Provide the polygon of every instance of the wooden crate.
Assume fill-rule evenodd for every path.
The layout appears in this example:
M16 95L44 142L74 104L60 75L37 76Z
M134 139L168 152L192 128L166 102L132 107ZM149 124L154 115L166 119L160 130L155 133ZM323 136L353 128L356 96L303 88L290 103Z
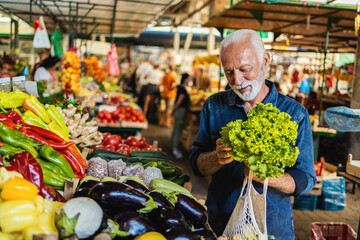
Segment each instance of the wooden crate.
M353 160L352 158L352 154L349 154L348 157L348 159L346 167L346 173L357 177L360 178L360 160Z

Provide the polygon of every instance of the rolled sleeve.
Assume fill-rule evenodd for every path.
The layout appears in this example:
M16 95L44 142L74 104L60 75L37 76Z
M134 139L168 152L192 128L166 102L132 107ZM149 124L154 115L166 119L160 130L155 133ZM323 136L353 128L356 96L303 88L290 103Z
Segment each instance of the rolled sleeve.
M316 184L316 178L314 165L313 154L313 145L312 130L308 113L305 108L299 116L299 118L294 120L298 123L298 135L296 141L296 146L298 146L300 153L294 166L285 171L292 176L295 182L296 186L295 192L292 194L295 196L308 193Z

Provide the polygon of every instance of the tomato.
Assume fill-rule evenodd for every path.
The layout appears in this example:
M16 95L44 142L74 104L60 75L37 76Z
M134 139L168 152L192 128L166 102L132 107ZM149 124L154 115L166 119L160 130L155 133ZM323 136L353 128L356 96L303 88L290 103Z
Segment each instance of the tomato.
M130 148L127 144L121 143L117 146L117 152L119 152L124 154L128 156L129 152L130 152Z
M133 151L142 151L142 149L138 147L131 147L130 149L131 153Z
M101 118L99 119L104 118L104 113L103 112L99 112L98 114L98 118Z
M154 146L150 145L149 144L147 148L144 148L144 150L149 151L156 151L157 150Z
M122 108L119 108L119 112L122 114L124 114L126 111L124 107L120 107Z
M138 141L139 142L139 146L140 148L144 148L149 146L146 141L145 138L141 137Z
M111 136L111 134L112 133L106 132L102 134L103 136L103 141L107 141L105 140Z
M117 146L120 142L120 140L118 136L117 135L113 135L111 136L105 140L105 145L110 145Z
M129 105L125 107L125 111L127 112L130 112L133 108Z
M125 143L129 145L131 147L138 147L139 145L139 143L137 139L133 136L129 136L126 140L126 141Z
M120 119L125 119L126 117L125 118L125 113L120 113L119 115Z
M92 148L94 149L102 149L106 148L102 145L97 145Z
M116 147L113 145L107 145L106 144L105 149L111 151L116 151Z
M124 150L119 149L115 151L118 153L119 153L123 154L127 156L129 156L129 151L125 150Z
M138 120L136 116L134 114L132 117L131 115L131 119L134 123L135 122Z

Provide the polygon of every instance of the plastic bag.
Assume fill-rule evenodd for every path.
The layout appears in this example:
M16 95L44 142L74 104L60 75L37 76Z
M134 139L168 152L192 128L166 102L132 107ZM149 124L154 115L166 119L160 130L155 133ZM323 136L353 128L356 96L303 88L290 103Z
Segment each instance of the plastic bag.
M58 27L57 26L55 31L51 36L52 42L52 46L51 50L52 56L56 56L60 57L64 55L64 52L62 44L63 36L60 32Z
M324 116L324 118L329 127L338 131L343 132L356 132L360 131L360 109L352 109L342 106L340 107L334 107L326 109Z
M117 45L113 44L111 49L108 54L108 63L107 68L108 74L109 76L118 77L120 73L119 70L118 61L118 57L117 53L116 46Z
M42 15L39 20L35 20L34 23L35 33L33 41L33 47L36 48L50 48L50 43L48 35L44 21Z
M266 197L268 185L268 179L265 180L263 188L263 193L259 194L252 185L252 179L254 173L250 172L249 177L245 178L242 189L238 200L230 218L224 231L223 235L232 240L248 240L246 239L266 240L268 239L266 223ZM243 194L246 187L246 192L243 197Z

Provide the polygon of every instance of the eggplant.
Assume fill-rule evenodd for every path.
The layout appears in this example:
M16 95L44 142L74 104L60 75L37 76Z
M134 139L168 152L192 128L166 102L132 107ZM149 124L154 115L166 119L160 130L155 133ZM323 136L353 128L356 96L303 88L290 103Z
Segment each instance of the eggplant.
M186 219L190 222L197 228L202 226L206 223L208 219L205 207L203 206L194 199L185 195L180 193L175 193L177 194L173 194L170 198L170 201L175 207L177 209L184 215Z
M125 205L129 205L135 208L138 212L143 213L147 213L158 207L154 201L151 196L140 192L126 184L118 182L110 182L102 182L97 184L91 189L89 193L89 197L95 200L103 209L108 210L117 209Z
M80 183L78 189L85 188L91 188L96 184L100 182L100 179L94 177L88 176L86 176Z
M73 198L82 197L88 197L89 191L92 189L90 188L81 188L79 189L74 193Z
M201 236L195 232L192 232L188 230L183 228L178 227L176 228L172 228L165 232L164 237L168 240L200 240L201 238Z
M140 183L130 179L129 179L122 182L134 188L140 192L145 193L149 193L149 189Z
M187 222L185 218L180 211L174 208L168 207L161 211L160 218L160 219L156 220L159 222L159 226L162 232L164 232L169 229L174 228L180 228L189 230L191 229L191 225Z
M120 231L127 232L131 235L126 238L128 238L132 239L133 237L143 233L151 231L155 231L155 229L146 223L140 216L137 212L123 212L118 214L114 216L114 221L118 223Z
M164 209L162 208L170 207L171 205L171 204L164 195L158 192L153 191L148 194L151 196L158 206L159 209Z

